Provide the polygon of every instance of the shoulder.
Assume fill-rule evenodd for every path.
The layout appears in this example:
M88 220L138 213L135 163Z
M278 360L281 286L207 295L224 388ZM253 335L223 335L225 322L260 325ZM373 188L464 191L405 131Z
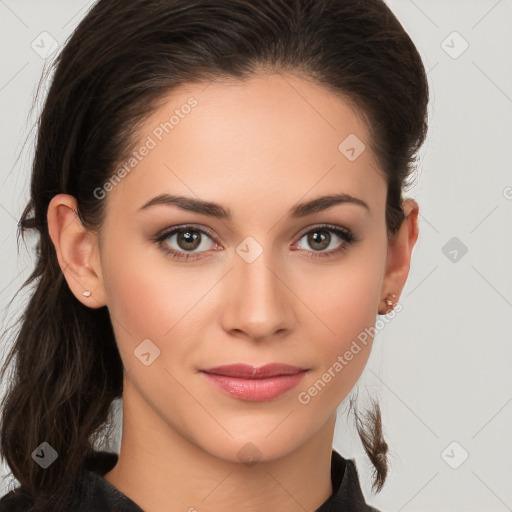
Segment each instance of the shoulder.
M351 495L354 502L360 506L361 511L368 512L383 512L367 503L366 502L360 483L359 473L354 459L345 459L347 471L347 479L343 482L347 484L345 488L347 493Z
M111 506L111 500L112 490L105 487L109 484L101 477L117 463L118 455L112 452L102 451L97 451L88 456L84 462L83 469L76 481L66 509L76 512L123 510ZM23 486L19 485L0 498L0 512L27 512L34 503L32 497ZM116 500L113 505L117 505Z
M29 509L33 502L29 494L25 493L20 486L10 491L6 494L0 498L0 512L23 512Z
M361 488L359 476L355 461L352 459L346 459L333 449L332 455L331 474L333 485L334 494L324 505L324 507L319 509L320 512L332 512L340 510L350 510L354 512L382 512L366 503L364 495Z

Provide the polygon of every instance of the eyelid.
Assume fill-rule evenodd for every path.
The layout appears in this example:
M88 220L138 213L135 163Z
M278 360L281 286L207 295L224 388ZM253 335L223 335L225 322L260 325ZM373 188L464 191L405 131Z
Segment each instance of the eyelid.
M214 240L219 243L216 235L213 230L205 226L191 223L187 223L166 228L162 230L153 237L153 240L156 241L164 239L164 240L179 230L191 228L204 233ZM323 228L342 231L348 236L353 237L355 242L357 238L352 230L342 226L326 223L317 223L302 229L293 238L301 238L312 230L317 229L321 229Z
M208 235L213 240L217 241L217 238L213 231L208 227L196 224L182 224L166 228L162 230L156 235L153 238L154 241L160 241L164 240L177 232L181 230L185 230L190 227L196 231L204 233Z
M353 231L345 227L337 225L326 223L317 223L305 228L298 233L294 238L301 238L305 235L312 231L324 229L328 230L339 231L343 232L347 237L351 237L355 238Z
M344 251L352 244L358 241L359 237L351 230L342 226L324 223L309 225L293 237L297 240L291 244L295 245L307 234L316 230L324 230L333 232L343 242L339 248L328 251L303 251L312 257L327 257ZM191 223L172 226L161 231L153 238L153 242L159 244L164 245L165 240L169 238L178 232L190 228L194 230L207 235L215 244L220 245L216 236L211 229L205 226ZM180 254L177 259L181 258L186 259L190 258L194 260L201 259L196 257L195 254L200 254L209 252L210 251L191 252L175 250L167 246L164 250L171 253Z

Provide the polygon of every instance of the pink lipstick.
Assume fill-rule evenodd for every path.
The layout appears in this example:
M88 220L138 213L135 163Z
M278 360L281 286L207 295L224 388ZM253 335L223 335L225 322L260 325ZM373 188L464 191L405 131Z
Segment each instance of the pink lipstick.
M296 386L305 375L308 370L293 365L276 363L267 364L259 367L240 363L241 364L224 365L200 370L208 381L230 397L248 401L264 401L273 399L285 393Z

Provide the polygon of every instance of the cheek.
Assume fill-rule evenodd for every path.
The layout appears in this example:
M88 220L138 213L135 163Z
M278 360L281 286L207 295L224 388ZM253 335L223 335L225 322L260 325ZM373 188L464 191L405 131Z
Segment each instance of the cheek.
M363 247L347 255L334 265L319 265L309 271L299 269L301 280L297 277L295 281L299 285L296 289L299 296L310 311L306 317L311 328L316 322L319 334L323 338L332 339L327 346L332 346L332 340L338 340L335 345L342 340L347 340L369 325L375 322L381 291L383 272L385 261L385 248L366 244L369 247ZM306 280L303 276L309 276Z
M115 234L109 241L109 247L105 248L107 270L104 274L104 283L108 299L108 308L115 329L120 351L131 352L146 338L152 339L161 349L161 339L164 333L170 330L184 314L187 307L187 301L182 292L183 288L179 278L169 275L162 263L164 259L156 254L156 249L149 249L141 245L130 244ZM115 250L114 247L123 249Z
M187 364L194 350L194 343L191 343L191 334L198 330L198 318L206 317L208 301L204 299L218 280L218 275L204 273L204 278L199 279L195 273L171 262L155 248L149 248L143 244L131 244L114 235L105 251L107 257L104 281L108 299L108 306L121 356L126 366L130 367L134 359L134 352L144 339L150 339L160 350L158 363L172 366L178 355L181 362ZM125 247L117 253L112 247Z
M304 319L309 339L314 340L313 360L319 363L307 386L316 385L311 391L323 394L320 401L329 401L340 402L346 397L362 373L369 357L372 343L371 328L375 325L381 290L382 278L385 262L386 248L384 244L361 250L347 258L337 266L316 272L314 278L309 280L300 291L302 297L307 297L304 301L312 310L305 313Z

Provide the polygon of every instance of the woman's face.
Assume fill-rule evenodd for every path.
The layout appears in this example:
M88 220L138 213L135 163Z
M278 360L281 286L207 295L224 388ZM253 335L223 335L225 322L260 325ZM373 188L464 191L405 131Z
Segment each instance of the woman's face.
M132 423L151 416L151 429L163 439L177 435L215 456L235 461L251 449L253 458L272 459L286 454L332 424L336 410L360 377L370 353L372 338L361 334L375 324L377 312L387 291L383 289L388 249L385 220L386 183L370 150L367 130L361 119L344 101L317 85L289 75L262 75L244 82L183 85L146 122L134 147L135 154L118 177L96 194L107 204L99 248L100 276L92 297L104 293L125 370L125 402L131 402ZM258 366L282 362L308 370L293 388L269 399L252 396L225 393L200 370L235 363ZM345 194L355 199L322 207L297 209L298 205L326 196ZM167 194L191 199L182 206L159 203L143 207L155 197ZM194 211L195 202L215 203L218 207ZM181 225L182 232L161 236ZM231 217L216 215L225 210ZM167 250L178 253L176 260Z

